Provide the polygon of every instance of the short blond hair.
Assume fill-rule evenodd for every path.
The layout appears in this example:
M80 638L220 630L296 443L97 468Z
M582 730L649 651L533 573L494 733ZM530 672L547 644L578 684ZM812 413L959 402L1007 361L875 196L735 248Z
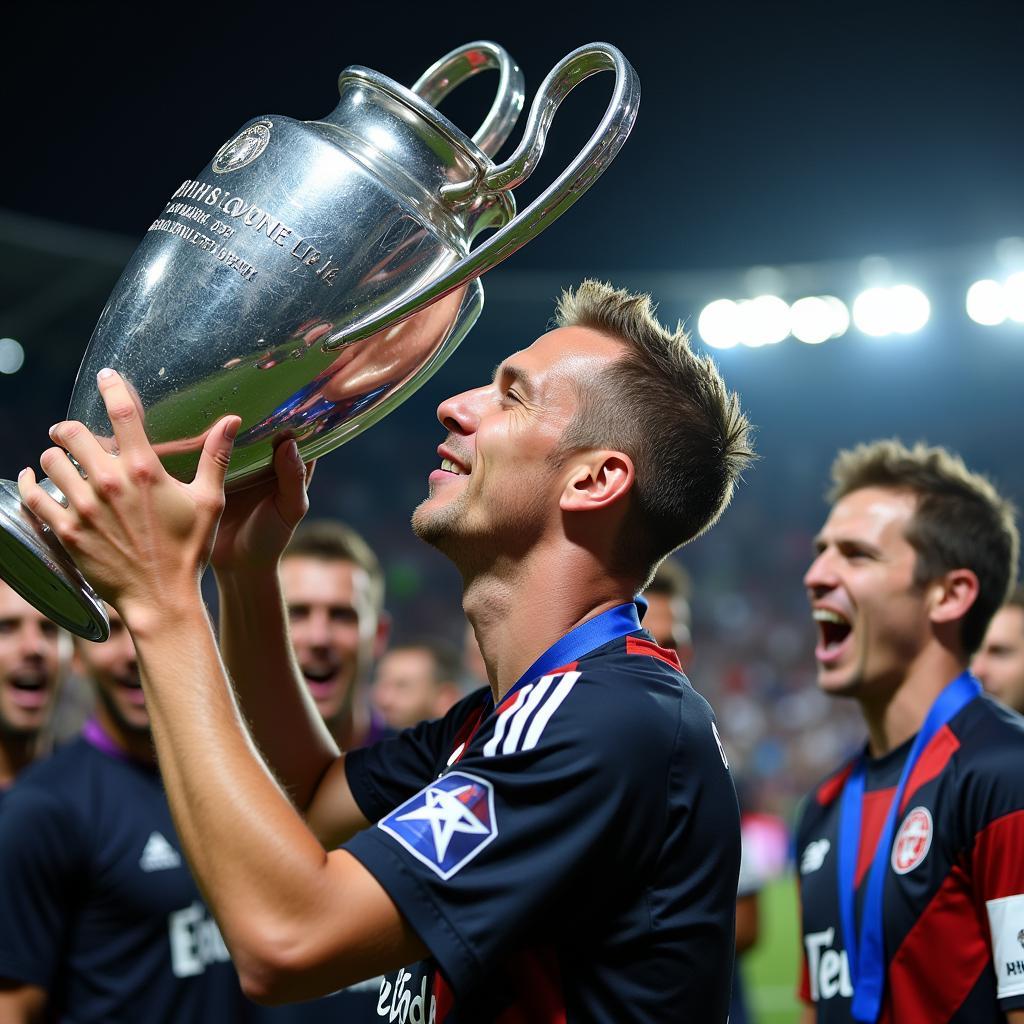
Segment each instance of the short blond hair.
M624 563L649 578L658 563L675 549L706 532L729 504L740 476L753 458L752 429L735 393L728 390L714 362L708 356L695 354L681 322L671 331L658 320L650 295L630 292L596 280L585 280L575 289L564 290L557 304L555 323L558 327L582 326L613 337L625 344L626 352L596 379L580 382L580 408L564 434L556 456L559 460L575 450L605 446L623 451L634 461L635 483L628 525L629 543L622 546Z
M905 536L916 552L915 582L921 586L955 569L969 568L979 579L979 595L961 623L961 642L966 655L978 650L993 614L1005 602L1015 582L1019 543L1014 507L983 475L970 471L961 457L944 448L917 443L911 449L896 439L884 439L839 452L831 468L832 486L826 497L833 504L854 491L875 487L910 493L916 498L916 509Z

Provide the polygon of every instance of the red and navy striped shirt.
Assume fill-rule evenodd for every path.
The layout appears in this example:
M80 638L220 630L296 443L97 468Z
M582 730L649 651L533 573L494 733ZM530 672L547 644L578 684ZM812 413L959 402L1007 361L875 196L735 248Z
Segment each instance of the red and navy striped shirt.
M925 747L907 782L887 865L883 894L883 926L887 971L879 1024L981 1024L1003 1019L1004 1012L1024 1005L1024 719L983 695L963 708ZM840 924L837 867L840 794L853 765L846 765L806 800L796 835L804 949L802 997L817 1007L817 1020L823 1024L852 1024L850 972ZM912 741L869 763L862 812L861 842L856 871L856 915L859 924L868 871L881 829Z

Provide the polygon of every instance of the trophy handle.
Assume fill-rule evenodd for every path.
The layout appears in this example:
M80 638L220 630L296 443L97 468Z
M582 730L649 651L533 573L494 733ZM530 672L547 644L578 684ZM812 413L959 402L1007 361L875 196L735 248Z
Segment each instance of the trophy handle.
M471 140L489 157L497 153L513 129L524 104L525 94L524 76L518 65L504 48L491 41L481 40L466 44L449 52L424 72L412 87L413 91L434 108L457 86L482 71L497 69L499 73L497 94L484 121Z
M325 341L324 348L330 351L360 340L403 319L498 264L539 233L574 203L602 174L623 145L635 122L641 87L635 71L616 47L596 41L571 52L550 71L534 100L522 142L509 159L473 180L442 187L442 198L455 207L506 191L523 182L536 167L542 154L548 128L559 105L578 84L597 72L614 71L616 79L612 95L601 121L584 148L546 190L510 222L436 280L412 296L363 318Z

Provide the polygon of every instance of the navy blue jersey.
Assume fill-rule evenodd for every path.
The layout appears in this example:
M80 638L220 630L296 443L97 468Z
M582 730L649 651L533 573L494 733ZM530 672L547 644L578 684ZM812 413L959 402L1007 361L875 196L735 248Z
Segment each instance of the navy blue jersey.
M180 849L159 775L153 767L107 754L80 737L25 771L6 798L0 816L0 977L44 988L49 994L48 1018L64 1021L144 1024L222 1024L239 1020L245 1000L219 931L203 903Z
M378 1015L392 1024L435 1021L439 1024L616 1024L690 1021L723 1024L727 1016L734 945L734 916L740 845L737 800L710 708L680 672L676 657L638 633L609 642L579 660L512 691L494 711L486 688L462 700L442 721L425 723L347 759L347 780L364 815L378 822L345 845L376 877L431 952L431 958L385 978L378 997Z
M883 929L887 967L885 993L878 1024L978 1024L1001 1020L1006 1010L1024 1007L1024 776L1024 719L982 695L954 716L924 748L905 789L888 862L883 893ZM818 1020L824 1024L851 1024L852 989L840 921L837 866L840 794L853 766L848 764L806 800L797 831L804 952L803 999L817 1005ZM912 740L883 757L869 762L862 808L862 832L856 872L858 923L871 859Z

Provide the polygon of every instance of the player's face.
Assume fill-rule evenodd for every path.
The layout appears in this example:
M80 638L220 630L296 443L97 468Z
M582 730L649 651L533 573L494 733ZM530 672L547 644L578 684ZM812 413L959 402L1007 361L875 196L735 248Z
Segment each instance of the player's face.
M659 592L648 592L643 595L648 603L648 608L643 618L642 625L652 636L657 644L666 649L675 650L684 664L692 653L689 622L690 615L688 602L683 598Z
M1024 609L1009 604L997 611L988 628L983 642L972 663L972 669L988 691L999 700L1018 711L1024 713Z
M297 659L317 708L324 720L330 723L350 708L361 666L371 657L378 617L374 605L369 575L351 562L292 555L281 563L281 581L289 616L291 637Z
M150 727L134 644L128 631L116 610L108 605L107 610L110 620L110 637L100 644L76 639L75 646L76 668L93 682L101 706L111 721L103 723L130 736L148 732Z
M0 582L0 736L33 737L44 727L52 711L59 672L59 629L3 582Z
M818 643L815 650L819 685L827 692L866 699L892 692L902 681L908 669L931 635L925 591L914 583L916 553L906 538L906 530L915 512L916 500L911 494L871 486L854 492L837 502L816 540L817 556L804 579L818 629Z
M438 407L438 418L450 433L438 450L442 466L430 474L430 496L414 511L413 527L418 536L441 549L459 565L487 564L497 555L518 557L529 551L560 517L559 498L566 474L550 459L579 406L579 389L623 355L622 343L590 329L574 327L552 331L501 363L491 384L452 397Z
M428 650L409 648L386 653L377 665L372 689L372 701L388 725L396 729L403 729L438 716L438 687L435 681L432 656Z

